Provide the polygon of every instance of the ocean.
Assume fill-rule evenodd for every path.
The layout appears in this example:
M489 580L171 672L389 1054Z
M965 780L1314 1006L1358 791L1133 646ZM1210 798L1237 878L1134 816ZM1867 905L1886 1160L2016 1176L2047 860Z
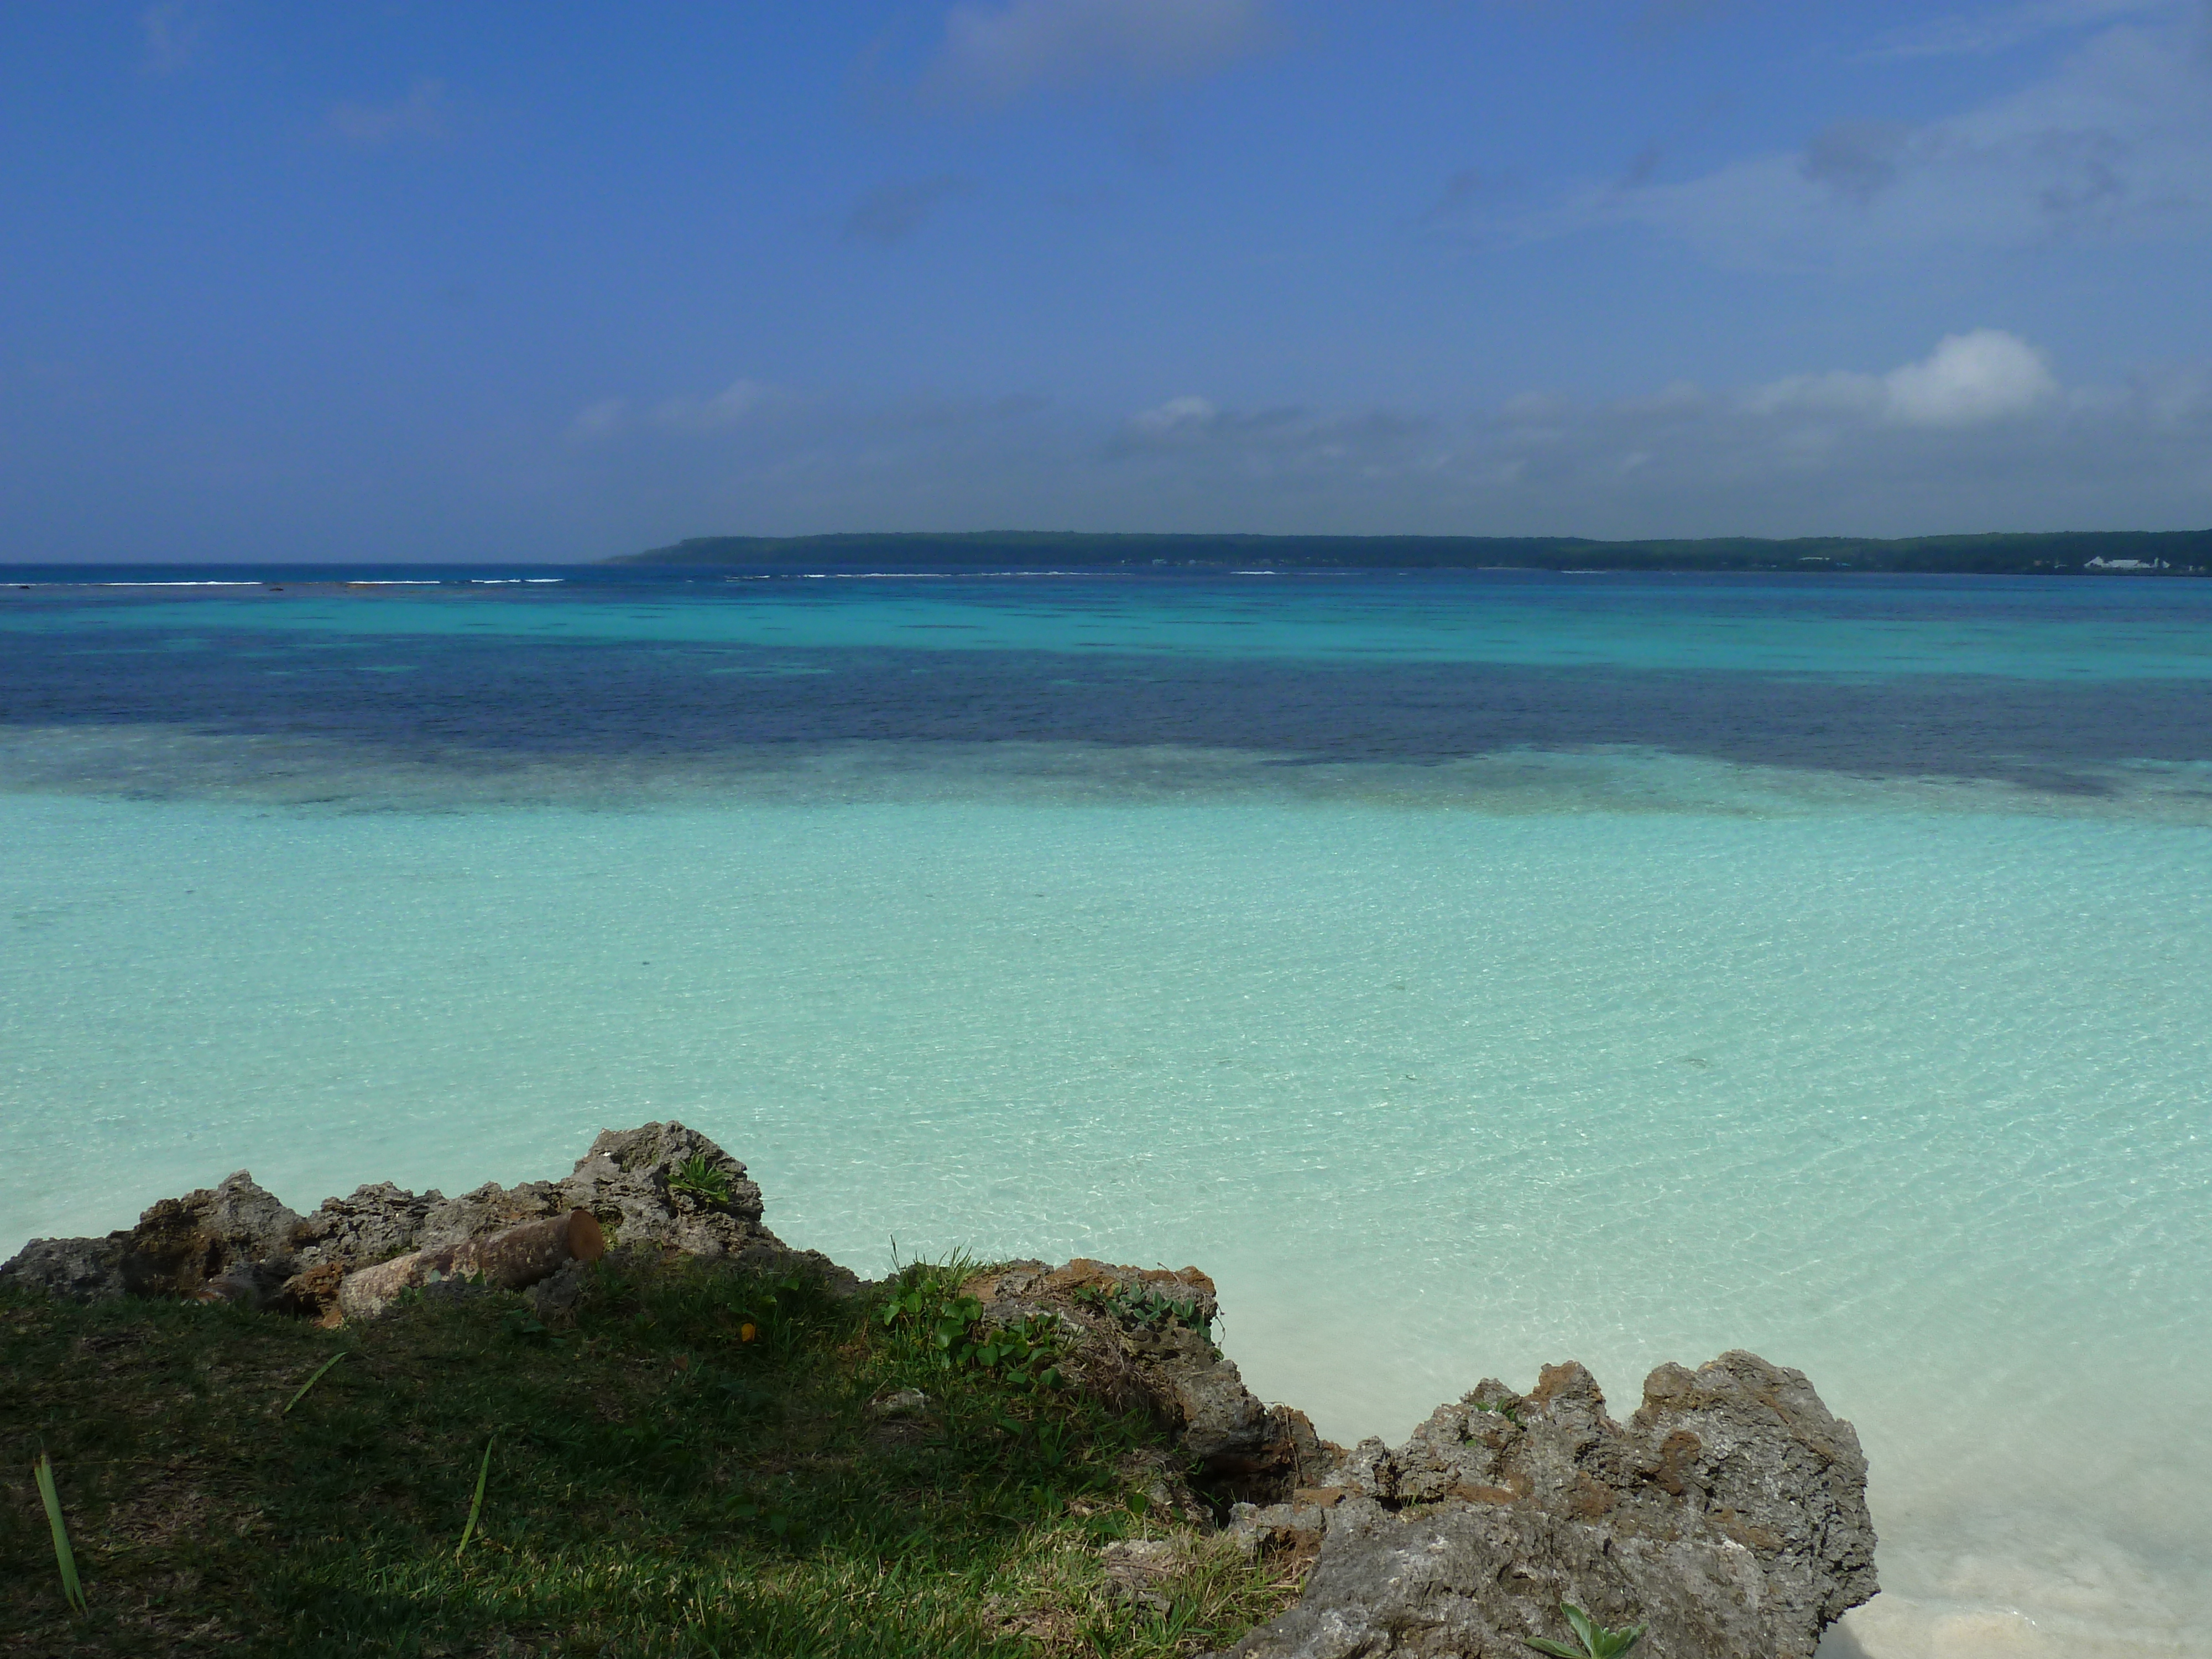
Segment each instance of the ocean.
M1221 1285L1227 1349L1262 1396L1302 1406L1333 1438L1393 1437L1487 1375L1525 1389L1545 1362L1582 1358L1625 1414L1651 1365L1744 1347L1805 1371L1866 1444L1885 1593L1830 1636L1828 1659L2202 1655L2212 1624L2212 584L2168 580L1150 571L950 574L404 567L0 570L0 1243L127 1226L144 1205L245 1168L299 1210L369 1180L455 1190L562 1173L599 1128L680 1118L749 1164L778 1233L866 1272L944 1251L1203 1266Z

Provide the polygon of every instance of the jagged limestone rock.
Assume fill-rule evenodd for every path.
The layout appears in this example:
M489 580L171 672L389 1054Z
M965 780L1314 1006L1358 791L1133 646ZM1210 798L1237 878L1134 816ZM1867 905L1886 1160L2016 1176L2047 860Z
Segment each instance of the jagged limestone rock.
M241 1266L267 1263L280 1270L280 1277L290 1272L302 1218L240 1170L210 1189L198 1189L179 1199L161 1200L146 1210L124 1244L122 1270L126 1290L138 1296L192 1296L210 1282Z
M349 1269L373 1264L419 1249L426 1218L446 1201L436 1189L418 1195L387 1182L359 1186L349 1198L329 1197L301 1224L298 1255L302 1272L333 1261Z
M239 1171L218 1186L150 1206L135 1229L103 1238L33 1241L0 1269L6 1279L82 1301L111 1295L199 1296L333 1319L344 1276L406 1255L453 1247L523 1224L586 1209L621 1245L727 1260L736 1266L773 1271L794 1267L820 1273L836 1291L857 1288L857 1277L816 1252L791 1250L762 1224L762 1195L742 1164L700 1132L669 1121L601 1133L566 1178L505 1188L493 1182L450 1200L436 1190L417 1194L386 1182L359 1187L349 1198L332 1197L304 1219ZM579 1275L556 1274L561 1281L540 1300L548 1308L573 1302ZM677 1178L694 1161L709 1191Z
M127 1233L118 1232L102 1237L30 1240L15 1256L0 1266L0 1283L38 1289L57 1297L84 1303L125 1295L122 1263Z
M1571 1601L1610 1626L1650 1626L1638 1654L1654 1659L1810 1659L1826 1626L1875 1593L1875 1535L1864 1501L1866 1465L1851 1426L1830 1414L1804 1376L1739 1350L1693 1371L1669 1364L1650 1374L1642 1406L1625 1428L1610 1419L1589 1373L1574 1363L1549 1367L1526 1397L1488 1380L1461 1401L1440 1407L1401 1449L1364 1442L1291 1504L1238 1510L1233 1524L1256 1542L1319 1541L1319 1556L1298 1606L1229 1650L1236 1659L1353 1659L1353 1656L1524 1659L1528 1637L1564 1638L1559 1604Z
M736 1255L757 1240L781 1246L762 1224L763 1200L759 1187L747 1177L745 1166L701 1133L673 1121L601 1133L562 1186L563 1204L588 1209L625 1245L656 1244L704 1257ZM726 1186L727 1197L720 1200L672 1186L672 1179L695 1158Z

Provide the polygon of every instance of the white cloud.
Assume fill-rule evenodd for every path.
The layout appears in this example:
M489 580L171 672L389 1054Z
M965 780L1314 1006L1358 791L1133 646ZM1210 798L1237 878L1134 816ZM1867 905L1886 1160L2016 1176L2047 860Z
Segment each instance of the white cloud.
M944 40L924 76L924 92L934 100L959 104L1002 104L1040 88L1103 81L1136 91L1206 74L1271 46L1279 34L1267 0L1003 0L1000 4L959 3L947 15Z
M331 131L343 141L363 149L378 148L398 142L437 140L446 136L447 102L443 82L428 78L416 80L407 97L390 105L373 106L343 101L331 108L326 122Z
M1944 337L1929 356L1878 376L1845 371L1785 379L1753 391L1743 399L1744 407L1757 415L1805 411L1863 416L1917 427L1960 427L2022 416L2051 401L2060 390L2040 353L2017 337L2003 331L1985 328Z
M1244 410L1196 396L1179 397L1127 417L1105 450L1112 467L1138 470L1145 487L1129 496L1158 528L1200 523L1250 528L1620 536L1921 532L2079 526L2171 527L2212 523L2212 369L2171 372L2128 386L2063 389L2037 349L2014 334L1987 327L1948 335L1924 356L1881 373L1834 371L1719 392L1678 382L1647 395L1596 404L1531 392L1479 414L1446 419L1378 412ZM1079 495L1090 476L1070 459L1053 487ZM1131 526L1128 507L1102 499L1103 523Z
M1481 410L1422 411L1255 406L1189 392L1113 419L1036 397L927 396L869 404L743 380L719 397L594 404L572 421L565 460L597 500L635 497L704 528L744 522L799 529L1043 525L1089 528L1591 535L1903 534L1995 529L2201 527L2212 522L2212 364L2172 368L2116 385L2060 387L2033 348L2014 335L1987 329L1960 332L1887 373L1820 373L1753 387L1661 386L1649 395L1598 403L1535 392Z
M1328 466L1399 450L1429 430L1431 422L1382 410L1321 416L1292 406L1246 410L1223 410L1200 396L1182 396L1138 413L1127 419L1107 447L1109 455L1127 456L1206 449L1238 455L1252 468Z
M1172 399L1129 417L1126 431L1130 437L1150 442L1172 441L1183 437L1203 435L1218 428L1220 411L1208 400L1201 397L1186 396Z
M1890 419L1921 426L1958 426L2023 415L2057 395L2057 386L2040 354L2014 335L1994 329L1945 337L1928 359L1900 367L1884 377L1885 412Z

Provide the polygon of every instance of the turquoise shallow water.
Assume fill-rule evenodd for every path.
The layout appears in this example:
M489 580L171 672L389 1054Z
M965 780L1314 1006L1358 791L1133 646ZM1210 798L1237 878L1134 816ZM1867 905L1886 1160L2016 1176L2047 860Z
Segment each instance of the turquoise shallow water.
M638 743L536 750L514 769L401 745L384 727L264 730L198 681L188 728L146 707L85 718L55 696L0 740L0 1240L123 1225L147 1201L245 1167L299 1208L370 1178L456 1188L560 1171L599 1127L672 1115L708 1130L753 1167L779 1232L863 1268L951 1248L1204 1265L1223 1286L1229 1347L1261 1394L1305 1406L1334 1436L1393 1435L1486 1374L1524 1386L1547 1360L1583 1358L1626 1410L1650 1365L1744 1346L1807 1371L1868 1445L1886 1593L1831 1639L1836 1656L2192 1654L2212 1610L2212 1457L2202 1379L2212 1364L2211 833L2203 763L2112 738L2094 789L1868 766L1778 766L1661 747L1528 749L1290 765L1268 747L1146 748L1060 740L847 738L741 765L694 742L645 765ZM71 613L40 637L112 636L258 672L253 633L320 634L345 600L316 598L299 620L210 629L225 613L185 605L203 642L175 650L167 604ZM2096 629L2134 629L2194 649L2170 615L2007 621L2040 674L2110 683ZM1802 662L1832 617L1765 623L1760 650ZM935 596L869 600L866 629L941 615ZM2154 724L2176 673L2129 693ZM791 657L860 699L848 665ZM544 607L473 612L521 634ZM483 691L476 728L507 719Z

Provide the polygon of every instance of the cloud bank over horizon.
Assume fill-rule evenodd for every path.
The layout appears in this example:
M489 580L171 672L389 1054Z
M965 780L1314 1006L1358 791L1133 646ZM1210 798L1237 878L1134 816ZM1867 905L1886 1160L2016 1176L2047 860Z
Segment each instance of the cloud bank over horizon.
M2062 384L2036 347L2004 331L1981 328L1943 337L1924 356L1876 374L1833 369L1725 389L1678 381L1636 396L1600 402L1538 392L1452 414L1379 408L1238 407L1186 392L1102 425L1041 396L975 403L854 404L741 382L726 392L601 417L602 404L580 411L572 437L592 465L649 470L672 490L726 494L720 519L684 532L794 534L822 530L1017 528L1646 536L1923 533L2064 527L2164 527L2154 522L2114 525L2103 500L2126 488L2153 501L2172 478L2212 499L2212 372L2104 386ZM964 518L946 500L949 481L987 474L999 483ZM1085 502L1091 518L1071 523L1054 500ZM940 504L914 517L904 504L935 496ZM841 495L846 518L822 518ZM714 422L689 411L728 410Z
M23 234L0 278L0 558L595 557L701 534L979 527L1661 536L2208 526L2212 505L2212 0L2023 0L1932 15L1917 4L1470 6L1371 11L1315 0L872 0L831 17L590 18L519 53L503 15L274 15L208 0L5 15L0 200Z

